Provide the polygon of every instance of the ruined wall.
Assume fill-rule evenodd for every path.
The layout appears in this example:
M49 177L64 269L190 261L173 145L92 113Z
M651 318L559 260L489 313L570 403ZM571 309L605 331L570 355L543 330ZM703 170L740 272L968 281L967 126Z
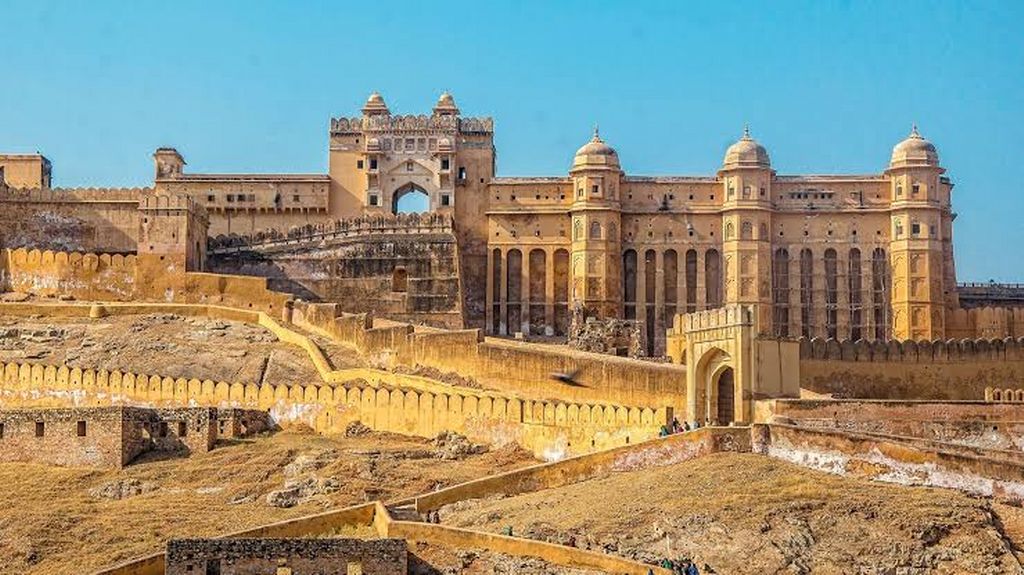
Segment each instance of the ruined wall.
M222 575L263 575L287 569L295 575L350 575L357 572L366 575L406 575L408 567L408 550L405 541L400 539L378 539L374 540L313 538L309 539L194 539L170 540L167 545L165 575L193 575L205 573L218 573Z
M0 409L0 462L26 462L53 465L110 468L120 468L141 451L137 445L127 444L122 440L123 410L115 408L12 409Z
M0 247L13 248L25 247L60 252L129 253L136 251L138 228L138 205L140 197L152 191L148 189L67 189L17 190L0 187Z
M911 485L952 488L983 496L1020 503L1024 500L1024 466L1021 458L1010 459L1005 452L994 452L959 446L954 444L914 440L879 434L868 434L804 428L795 426L774 424L753 426L753 451L800 465L840 475Z
M974 400L984 399L985 387L1002 388L1024 387L1024 341L1014 339L978 340L858 342L815 339L800 339L800 369L801 387L815 393L829 394L837 398Z
M267 277L270 289L293 294L307 300L337 302L344 311L373 313L391 318L448 327L462 327L457 246L450 218L446 216L410 214L395 216L365 216L295 228L286 232L271 230L247 236L220 236L210 241L209 271L228 274Z
M447 331L415 328L407 324L375 320L365 314L355 315L342 313L338 307L328 304L296 304L294 318L297 324L354 347L365 355L385 364L411 366L425 366L471 378L490 388L517 394L522 397L551 398L580 403L595 402L670 408L684 414L686 405L686 366L641 362L629 359L572 350L559 346L500 340L482 340L479 330ZM571 386L552 380L553 373L575 373L581 385Z
M132 255L42 251L21 248L13 250L4 248L0 256L4 261L0 269L0 285L4 290L44 296L68 295L78 299L100 299L120 301L132 299L136 292L135 277L136 256Z
M919 438L987 449L1024 451L1024 404L995 404L984 401L947 402L943 401L843 400L806 400L775 400L770 402L770 421L820 429L831 429Z

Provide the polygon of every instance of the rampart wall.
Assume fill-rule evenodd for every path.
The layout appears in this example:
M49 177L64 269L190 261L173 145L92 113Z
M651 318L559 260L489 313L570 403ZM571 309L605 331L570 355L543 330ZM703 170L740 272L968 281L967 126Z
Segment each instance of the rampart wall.
M573 350L557 346L482 338L479 330L437 330L415 327L408 324L377 319L368 314L347 314L332 304L296 304L293 318L296 324L356 348L359 352L384 365L425 366L471 378L486 387L527 397L583 403L604 402L622 405L639 405L671 408L676 413L686 413L686 366L647 362ZM553 381L552 374L577 372L578 386Z
M140 197L152 192L150 188L80 189L55 189L17 190L0 186L0 246L11 248L25 247L60 252L130 253L136 251L139 224L138 205Z
M829 394L837 398L969 400L984 399L986 388L1018 388L1024 386L1024 339L979 339L975 340L859 342L801 338L800 343L800 371L801 387L815 393Z
M398 539L383 539L369 540L330 538L325 539L263 538L239 539L191 539L173 540L167 543L165 575L195 575L203 573L219 573L223 575L246 575L256 573L280 573L283 568L298 574L349 575L355 572L365 575L408 575L408 550L405 541Z
M0 256L4 261L0 269L0 284L9 291L46 296L66 295L79 299L99 299L120 301L132 298L137 291L135 283L136 256L132 255L42 251L21 249L4 249Z

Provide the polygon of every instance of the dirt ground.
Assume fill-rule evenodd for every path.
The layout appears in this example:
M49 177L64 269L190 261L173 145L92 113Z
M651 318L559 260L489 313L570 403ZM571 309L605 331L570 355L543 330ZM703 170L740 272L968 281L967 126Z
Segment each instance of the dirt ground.
M1015 554L1024 542L1024 514L1019 510L947 490L903 487L829 475L757 455L721 453L677 465L632 472L617 473L571 486L513 497L454 503L441 511L441 523L494 532L511 526L516 535L605 551L644 561L688 557L722 574L807 573L877 573L881 574L968 573L1023 573Z
M430 545L420 542L410 545L409 571L410 575L496 575L500 574L517 575L602 575L603 572L562 567L534 558L516 557L484 550L458 550L444 546Z
M136 463L121 471L70 469L28 464L0 464L0 574L86 574L100 567L158 551L169 538L210 536L372 500L404 497L533 463L528 454L510 448L446 461L437 457L443 453L429 440L373 433L350 437L327 437L291 431L221 446L208 453L185 458ZM269 502L286 500L298 490L297 503L291 507L276 507ZM285 489L286 482L298 488Z
M182 377L246 383L307 383L319 381L315 368L304 351L295 346L281 342L269 331L261 327L240 322L178 316L171 314L115 316L100 319L0 317L0 362L18 361L86 368L129 371L175 378ZM354 350L335 345L323 345L335 368L360 367L366 365Z

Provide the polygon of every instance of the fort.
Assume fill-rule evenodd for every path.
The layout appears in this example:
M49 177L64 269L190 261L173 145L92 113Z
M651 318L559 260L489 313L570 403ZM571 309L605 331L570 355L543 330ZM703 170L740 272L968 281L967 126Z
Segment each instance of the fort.
M276 573L406 573L469 555L486 564L556 573L670 573L653 556L668 545L662 538L627 551L629 525L608 526L607 540L584 543L570 512L524 534L515 520L552 505L546 497L594 498L623 476L640 483L702 466L724 465L735 475L774 464L764 476L843 478L835 493L874 489L949 490L943 497L990 518L984 536L1008 542L985 556L996 567L1021 566L1024 520L1012 511L1024 501L1024 323L1019 286L958 283L953 258L952 182L934 146L914 127L875 175L777 175L765 147L744 130L712 176L632 176L597 131L576 151L565 175L512 178L497 176L493 119L463 116L450 93L442 94L428 115L396 115L375 92L356 116L330 119L326 174L194 174L176 148L157 148L153 185L136 189L51 188L51 161L40 155L0 155L0 325L0 465L36 474L49 467L109 469L132 476L153 465L203 465L299 437L285 452L194 473L222 478L277 461L245 486L208 503L236 521L155 531L138 556L88 563L106 575ZM439 462L487 455L535 464L442 478L414 492L385 478L394 441L421 446L404 454L424 470L463 469ZM960 547L929 553L944 537L907 536L916 558L890 559L901 568L966 556ZM690 541L691 552L736 572L748 572L727 545ZM335 468L342 445L366 435L381 443L344 454L346 462L368 457L365 470ZM72 573L75 550L63 550L44 569ZM682 497L669 476L647 486L672 501ZM419 194L427 211L408 214L405 202ZM266 478L284 476L286 486L271 497ZM298 514L277 515L283 491ZM226 487L203 485L195 496L212 496ZM960 495L982 498L990 507L980 511ZM923 504L913 521L937 521ZM319 441L342 441L312 453ZM648 493L631 493L641 507Z

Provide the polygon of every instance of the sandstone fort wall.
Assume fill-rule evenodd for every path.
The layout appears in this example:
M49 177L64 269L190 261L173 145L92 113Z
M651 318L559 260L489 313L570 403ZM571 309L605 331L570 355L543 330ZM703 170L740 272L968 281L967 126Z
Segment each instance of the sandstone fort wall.
M136 251L139 219L138 204L141 197L152 191L148 188L82 189L51 189L17 190L0 186L0 246L11 248L23 247L65 252L130 253Z
M390 365L425 366L471 378L488 387L529 397L558 398L574 402L606 402L618 404L668 407L679 413L684 413L686 398L686 368L679 365L637 362L629 359L572 350L557 346L482 339L479 330L448 331L416 328L408 324L380 320L365 314L345 314L331 304L296 304L293 320L298 324L352 346L365 355ZM550 377L556 373L577 373L579 387L558 383Z
M815 393L830 394L838 398L965 400L980 400L985 398L985 388L1020 388L1024 382L1024 339L974 339L935 341L898 341L878 342L816 339L800 339L800 373L801 387Z

